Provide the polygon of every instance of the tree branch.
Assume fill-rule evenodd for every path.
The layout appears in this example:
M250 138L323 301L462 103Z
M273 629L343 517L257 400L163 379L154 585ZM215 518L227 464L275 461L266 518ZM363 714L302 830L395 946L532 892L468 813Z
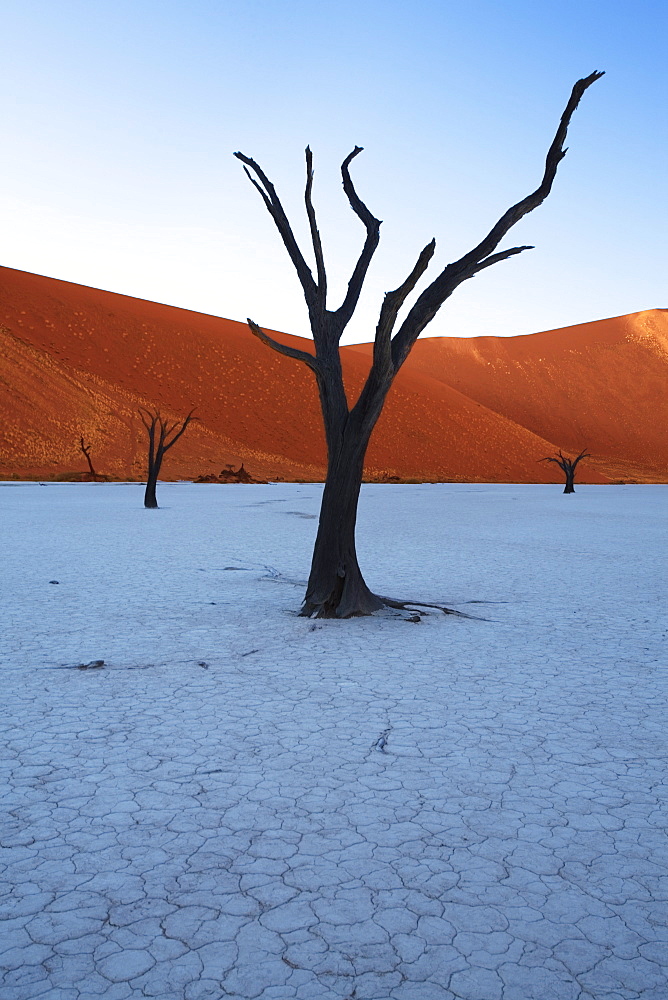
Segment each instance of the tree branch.
M367 428L370 433L382 409L388 391L392 383L395 373L392 361L391 346L391 332L401 306L427 268L435 250L435 240L432 240L422 251L411 273L401 286L385 295L376 331L371 369L360 394L351 412L351 419L359 421L360 427Z
M159 418L159 410L154 414L147 410L140 408L138 410L142 421L148 433L149 441L149 450L148 461L150 473L154 466L155 456L155 428L156 422ZM144 414L149 418L149 422L145 419Z
M246 166L244 166L244 172L252 184L260 194L269 212L272 213L272 204L270 199L262 187L254 178Z
M279 342L270 337L267 333L251 319L247 317L247 322L251 331L261 342L270 347L277 352L286 356L303 362L315 372L318 373L321 367L317 358L309 353Z
M422 251L412 272L400 287L386 294L382 305L374 343L374 364L391 367L391 334L395 324L398 313L405 300L417 283L419 279L426 270L434 254L436 244L434 238Z
M262 197L266 207L272 217L299 277L309 309L316 309L319 303L318 287L308 266L300 250L273 184L269 180L259 165L251 158L246 156L240 152L235 152L234 156L254 171L263 187L254 179L247 168L245 172Z
M305 201L316 263L318 280L318 291L321 298L323 308L325 307L326 299L327 283L322 244L316 221L315 212L312 202L312 185L313 181L312 152L308 145L305 151L307 175L305 194Z
M363 151L363 147L356 146L343 162L341 168L343 187L353 210L358 216L368 230L380 225L381 221L374 217L367 207L361 200L357 194L349 172L349 166L353 159Z
M466 267L471 262L480 262L492 252L506 233L524 216L540 205L549 195L560 162L566 156L566 151L563 147L571 119L585 91L605 73L596 71L587 77L579 80L575 83L551 145L547 153L544 175L538 188L533 192L515 205L508 209L480 244L453 265Z
M158 469L162 462L162 458L165 450L164 445L165 437L166 435L167 421L160 416L158 423L159 423L159 430L158 445L156 450L157 458Z
M150 426L146 419L144 415L145 414L149 417L154 427L155 419L149 411L139 407L138 412L142 421L147 431L150 431Z
M353 314L358 302L361 291L371 260L379 242L381 221L375 218L358 196L355 190L349 171L350 162L362 151L362 147L356 146L343 162L341 168L343 187L352 209L365 226L367 231L365 243L348 285L348 290L342 304L334 314L337 324L337 335L339 339Z
M453 263L449 264L418 298L393 340L392 347L392 357L397 370L401 367L417 338L459 284L471 277L478 271L525 249L518 248L493 254L500 241L519 220L540 205L549 195L559 164L567 152L562 148L571 119L585 91L604 74L600 72L595 72L575 83L552 143L547 153L545 169L541 183L535 191L506 211L487 235L474 249Z
M525 251L535 249L533 246L521 246L499 252L488 257L473 269L473 274L474 274L487 267Z
M565 464L566 460L560 450L557 457L547 456L539 460L539 462L546 461L554 463L559 465L563 472L567 472Z
M585 451L587 449L583 449L581 453L572 461L572 466L573 470L582 459L587 457L591 457L591 455Z
M167 439L168 435L173 432L178 425L178 421L174 423L171 428L165 430L165 434L163 452L171 448L185 431L189 423L193 420L197 420L199 418L193 418L192 415L195 409L194 406L184 420L179 430L169 442Z

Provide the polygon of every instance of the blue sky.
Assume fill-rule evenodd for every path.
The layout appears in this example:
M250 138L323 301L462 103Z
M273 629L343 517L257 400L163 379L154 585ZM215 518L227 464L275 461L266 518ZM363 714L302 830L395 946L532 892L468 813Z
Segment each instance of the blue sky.
M357 143L366 149L353 163L357 192L383 222L380 247L347 340L371 340L383 293L403 282L423 246L435 235L438 250L427 277L475 245L503 212L539 184L548 147L574 81L598 68L607 74L587 92L573 120L565 157L549 200L515 228L504 245L531 244L537 249L488 269L454 293L426 334L460 336L523 334L668 304L667 59L668 6L663 2L481 0L401 3L390 0L217 0L4 0L0 221L2 264L150 299L308 335L301 291L271 221L232 153L238 149L258 160L276 185L305 252L308 248L303 207L304 146L312 145L316 171L314 196L330 274L332 308L337 304L362 243L363 232L340 187L339 163Z

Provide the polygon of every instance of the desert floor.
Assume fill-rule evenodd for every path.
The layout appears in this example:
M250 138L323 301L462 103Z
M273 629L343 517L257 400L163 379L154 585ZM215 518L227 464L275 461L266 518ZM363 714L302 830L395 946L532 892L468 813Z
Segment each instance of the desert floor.
M416 625L397 615L344 622L297 618L317 522L321 485L216 486L159 484L157 511L144 511L139 484L0 484L2 532L2 811L0 968L2 1000L120 1000L150 996L166 1000L345 1000L664 1000L668 993L668 873L666 787L665 577L667 486L582 486L570 497L559 486L371 485L363 487L358 531L360 560L371 587L390 596L443 602L474 617L431 615ZM76 669L97 659L105 666Z

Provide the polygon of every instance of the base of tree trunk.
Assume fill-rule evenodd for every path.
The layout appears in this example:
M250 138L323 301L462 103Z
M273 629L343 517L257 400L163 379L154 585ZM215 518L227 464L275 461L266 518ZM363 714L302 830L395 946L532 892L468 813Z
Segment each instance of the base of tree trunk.
M157 509L158 507L156 492L156 488L157 482L149 480L146 487L144 498L144 507L148 509Z
M305 601L303 606L299 613L300 617L319 618L344 618L368 616L385 609L410 612L410 616L403 619L410 622L419 623L422 617L438 610L444 614L467 618L474 617L439 604L408 600L404 601L378 595L368 591L364 601L359 602L356 606L335 604L332 600L318 604L311 601Z
M335 583L326 587L314 588L309 586L300 615L306 617L331 618L346 618L369 615L384 608L384 600L371 592L358 571L342 577L335 577Z

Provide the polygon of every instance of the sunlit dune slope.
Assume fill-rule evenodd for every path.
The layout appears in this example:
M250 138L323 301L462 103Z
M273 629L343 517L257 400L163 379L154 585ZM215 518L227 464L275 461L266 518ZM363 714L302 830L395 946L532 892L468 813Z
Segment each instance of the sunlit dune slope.
M42 475L87 467L77 444L82 433L91 446L91 456L98 471L119 476L140 476L144 468L145 432L137 412L137 406L159 407L169 418L183 416L195 405L198 419L165 458L164 477L190 477L218 471L227 464L243 461L257 472L316 479L324 461L318 413L309 371L269 351L251 336L246 325L5 268L0 272L0 324L5 345L0 371L2 434L10 438L0 442L0 466L4 472Z
M407 375L424 374L447 385L573 454L585 447L593 456L586 464L613 478L636 478L640 481L667 481L668 469L668 310L656 309L541 333L507 338L423 338L417 342L403 369ZM357 345L353 350L370 357L371 345Z
M322 478L325 456L316 389L312 375L303 365L275 353L253 338L245 324L0 267L0 472L5 475L54 475L87 468L78 439L83 433L97 471L113 476L141 477L144 468L145 432L137 413L138 406L157 406L169 417L183 416L195 405L198 418L165 459L163 478L195 477L243 461L256 478ZM464 385L442 377L441 367L418 354L415 366L406 365L393 388L370 447L367 465L369 477L503 481L555 481L551 466L539 465L537 460L558 446L569 447L569 438L524 425L514 412L499 409ZM368 367L364 346L343 349L346 379L352 395L359 390ZM581 481L606 482L592 465L582 469ZM274 336L309 350L309 342L280 333ZM594 450L591 436L584 442Z

